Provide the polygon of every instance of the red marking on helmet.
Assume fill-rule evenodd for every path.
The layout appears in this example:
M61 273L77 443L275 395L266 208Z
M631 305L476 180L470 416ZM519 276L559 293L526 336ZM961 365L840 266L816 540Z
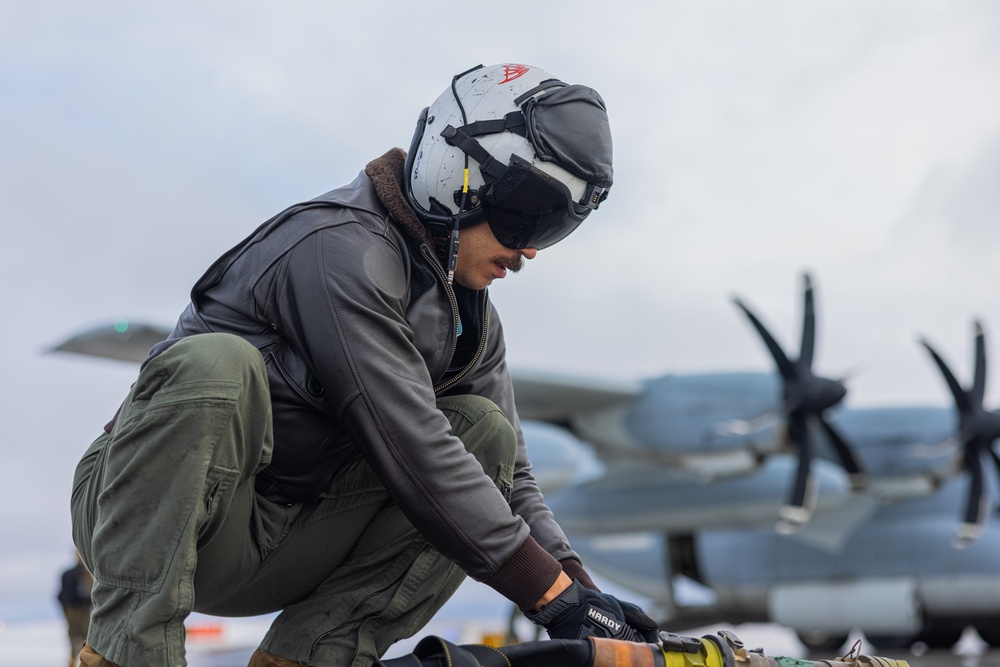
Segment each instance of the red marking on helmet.
M529 71L529 67L518 64L514 64L512 65L504 65L504 70L505 78L496 85L507 83L520 77Z

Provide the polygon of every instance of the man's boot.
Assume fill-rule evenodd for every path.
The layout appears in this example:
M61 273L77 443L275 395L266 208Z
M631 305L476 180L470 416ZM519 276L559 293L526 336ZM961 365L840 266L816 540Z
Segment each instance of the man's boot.
M95 651L85 641L80 653L80 661L81 667L119 667L117 664L109 661Z
M302 667L302 663L297 662L271 654L258 648L251 657L247 667Z

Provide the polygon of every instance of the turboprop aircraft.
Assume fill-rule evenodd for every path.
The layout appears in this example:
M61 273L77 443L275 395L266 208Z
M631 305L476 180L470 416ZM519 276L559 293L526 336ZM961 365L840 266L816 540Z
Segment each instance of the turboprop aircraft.
M628 384L539 373L512 373L519 410L536 473L548 501L588 568L654 601L665 628L683 629L721 622L772 621L791 627L811 649L839 647L856 628L879 648L922 641L931 647L951 646L970 624L989 645L1000 646L1000 524L986 515L995 514L997 493L983 469L990 464L1000 473L1000 460L991 446L1000 433L1000 416L983 409L986 374L985 334L976 324L974 380L964 389L942 357L926 340L922 344L955 401L955 409L922 407L852 408L841 405L847 391L842 382L816 376L812 370L816 333L814 289L806 275L801 342L797 358L790 357L746 303L736 299L736 308L763 342L779 372L671 375ZM137 361L168 332L161 327L118 324L77 335L55 349Z
M608 578L659 602L666 627L678 629L720 622L773 621L795 629L805 645L816 649L842 645L852 630L859 629L879 648L922 641L931 647L952 646L969 624L993 647L1000 644L1000 524L986 516L997 513L996 490L987 484L986 466L1000 470L1000 459L991 446L1000 433L1000 415L985 410L986 351L983 328L976 323L974 380L964 389L940 354L927 341L921 341L955 401L955 410L925 407L859 408L837 407L847 393L842 382L815 376L811 370L815 340L815 296L809 276L805 277L802 337L798 359L791 359L754 312L739 299L736 305L762 340L778 369L777 375L753 373L669 376L617 387L591 381L530 375L514 377L521 418L542 420L561 427L594 450L604 470L547 496L547 500L587 565Z

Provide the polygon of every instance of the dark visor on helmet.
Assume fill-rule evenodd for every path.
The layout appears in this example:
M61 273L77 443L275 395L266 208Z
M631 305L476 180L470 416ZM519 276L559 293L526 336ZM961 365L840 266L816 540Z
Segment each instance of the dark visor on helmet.
M606 194L602 187L598 193L588 193L585 204L576 203L566 185L533 166L515 153L501 177L481 188L479 198L487 221L494 235L501 244L511 249L546 248L562 240L575 230Z

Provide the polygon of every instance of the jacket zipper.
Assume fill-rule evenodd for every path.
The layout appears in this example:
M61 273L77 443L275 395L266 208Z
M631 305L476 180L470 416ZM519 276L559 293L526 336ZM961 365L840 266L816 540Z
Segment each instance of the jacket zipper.
M488 328L489 320L488 298L484 301L483 334L480 340L478 348L473 358L470 362L462 371L445 383L440 386L435 388L435 393L442 391L454 385L466 375L476 364L484 351Z
M421 252L429 264L433 267L442 281L448 293L452 308L453 316L453 329L456 333L449 360L453 359L457 348L457 330L459 318L457 298L452 287L448 284L446 274L435 257L431 255L427 245L421 245ZM488 332L489 318L489 301L488 295L484 301L483 330L477 351L468 365L460 372L443 384L434 387L435 394L439 393L454 385L466 375L478 361L484 350Z

